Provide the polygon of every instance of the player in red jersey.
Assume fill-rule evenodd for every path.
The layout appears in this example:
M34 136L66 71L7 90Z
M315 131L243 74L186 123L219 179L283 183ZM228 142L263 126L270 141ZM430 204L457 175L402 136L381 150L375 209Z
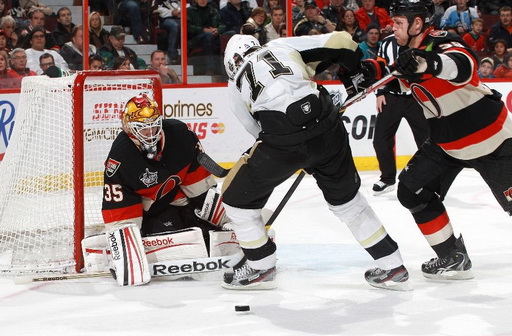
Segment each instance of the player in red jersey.
M438 257L422 264L422 271L425 277L439 279L468 279L473 277L471 269L472 265L461 236L457 239L442 200L455 176L465 167L473 168L479 172L504 210L511 215L512 209L512 132L512 121L499 93L482 84L478 75L478 58L459 36L440 30L435 30L429 26L432 9L431 0L394 0L391 7L392 18L394 22L393 31L399 45L410 47L398 56L395 69L399 72L402 85L409 87L413 95L422 107L431 131L431 137L415 154L407 166L399 176L398 197L401 204L410 210L418 226Z

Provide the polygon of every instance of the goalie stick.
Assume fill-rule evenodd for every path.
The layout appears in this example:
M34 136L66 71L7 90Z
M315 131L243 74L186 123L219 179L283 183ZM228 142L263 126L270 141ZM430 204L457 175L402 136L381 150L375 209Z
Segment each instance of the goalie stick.
M37 276L18 276L14 278L15 284L26 284L34 282L49 282L67 280L85 279L90 278L108 277L112 277L111 272L97 272L95 273L88 273L66 274L51 275Z

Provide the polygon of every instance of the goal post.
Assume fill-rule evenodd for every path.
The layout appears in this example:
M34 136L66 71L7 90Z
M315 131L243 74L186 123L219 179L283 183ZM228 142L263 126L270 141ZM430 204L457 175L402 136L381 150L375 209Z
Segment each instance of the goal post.
M81 271L83 267L81 240L87 235L98 233L104 229L101 210L104 164L113 141L121 129L120 116L127 101L134 96L143 93L154 99L162 109L162 90L160 78L156 72L147 70L125 70L121 71L81 71L69 77L51 78L44 76L30 76L23 79L13 132L3 160L0 164L0 274L14 274L40 272L51 272L64 273Z

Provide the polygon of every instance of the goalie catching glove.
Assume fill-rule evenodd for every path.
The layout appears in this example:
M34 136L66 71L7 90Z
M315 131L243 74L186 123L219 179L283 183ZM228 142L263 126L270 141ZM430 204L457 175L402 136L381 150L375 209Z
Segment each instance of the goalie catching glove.
M208 191L203 204L202 209L196 209L195 214L200 218L223 230L231 230L230 220L227 216L223 205L222 204L222 198L220 193L215 189L211 188Z
M432 51L428 51L417 49L409 49L400 54L396 62L396 69L400 74L395 77L404 78L408 80L412 80L419 79L424 74L429 74L436 76L440 74L442 70L442 61L438 53Z

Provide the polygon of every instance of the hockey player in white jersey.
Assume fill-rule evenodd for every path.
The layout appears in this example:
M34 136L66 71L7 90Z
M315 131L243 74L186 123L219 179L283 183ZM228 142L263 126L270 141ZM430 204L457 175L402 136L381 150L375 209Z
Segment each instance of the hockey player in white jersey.
M223 199L227 214L231 219L244 256L234 268L234 273L225 273L223 287L230 289L270 289L276 287L276 244L268 238L261 215L261 211L275 187L287 179L300 169L304 169L315 178L331 211L348 226L356 239L376 262L378 267L366 271L365 278L371 286L399 290L413 289L408 282L408 272L404 266L397 244L389 235L359 189L360 179L353 161L347 133L327 90L310 79L314 74L336 63L340 65L340 74L350 95L357 91L360 78L368 79L368 74L382 75L382 66L374 62L360 64L360 51L347 32L335 32L329 34L275 39L262 47L252 36L236 35L230 39L225 52L224 63L229 79L229 104L232 111L256 140L252 148L245 153L231 170L223 185Z

